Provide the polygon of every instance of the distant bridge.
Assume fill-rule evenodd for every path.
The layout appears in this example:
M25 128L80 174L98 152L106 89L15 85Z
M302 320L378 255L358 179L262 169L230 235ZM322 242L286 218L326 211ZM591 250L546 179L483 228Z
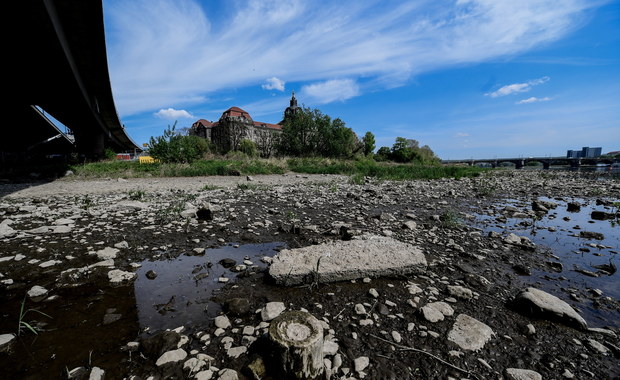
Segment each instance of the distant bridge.
M9 66L4 73L7 84L4 93L9 102L5 105L4 122L0 132L0 163L5 156L27 157L30 152L39 151L43 154L77 152L89 158L100 158L107 147L118 152L141 150L127 134L117 114L112 93L108 69L104 27L102 0L30 0L5 3L5 16L12 21L6 32L5 38L8 45L3 62ZM69 128L69 134L55 127L47 115L51 116Z
M442 160L442 164L467 164L471 166L481 164L489 164L494 168L503 163L511 163L515 165L515 168L520 169L527 165L528 163L533 162L541 163L544 169L549 169L551 165L563 165L573 167L579 167L583 165L592 165L603 164L610 165L614 163L620 162L620 159L608 158L603 158L599 157L595 158L577 158L555 157L520 157L518 158L503 158L481 159L446 160Z

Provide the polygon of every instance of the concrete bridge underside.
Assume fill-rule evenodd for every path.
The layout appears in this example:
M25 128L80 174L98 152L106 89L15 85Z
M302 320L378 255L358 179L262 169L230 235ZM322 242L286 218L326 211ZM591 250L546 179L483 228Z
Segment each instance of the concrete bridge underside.
M1 130L0 152L21 153L34 147L52 147L44 141L55 136L53 150L71 149L91 158L100 158L106 147L118 151L140 150L127 134L117 114L112 94L107 63L102 2L98 0L30 0L7 3L5 17L12 19L10 30L5 39L9 41L10 53L5 61L10 66L7 71L9 86L8 119ZM58 136L58 131L32 106L37 106L69 128L73 132L75 144L64 136Z

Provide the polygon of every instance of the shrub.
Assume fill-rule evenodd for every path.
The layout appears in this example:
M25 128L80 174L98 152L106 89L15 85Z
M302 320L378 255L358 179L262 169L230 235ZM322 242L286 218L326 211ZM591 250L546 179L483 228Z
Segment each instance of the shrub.
M238 150L241 152L245 153L248 157L256 157L258 154L258 149L256 143L248 139L243 139L239 144Z
M202 157L209 149L209 144L203 139L197 136L184 136L175 132L176 122L171 128L170 126L164 131L163 136L153 137L150 138L150 147L149 151L150 155L164 163L190 163Z

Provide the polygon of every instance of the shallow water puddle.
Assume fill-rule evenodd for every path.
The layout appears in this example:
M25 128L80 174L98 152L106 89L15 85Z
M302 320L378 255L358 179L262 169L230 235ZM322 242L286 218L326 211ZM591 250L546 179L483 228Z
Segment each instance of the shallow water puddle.
M228 278L230 283L243 272L230 271L238 265L246 265L248 270L254 267L263 268L267 265L260 260L265 256L273 256L280 248L285 247L284 243L276 242L274 243L240 245L236 248L232 245L206 250L203 255L197 256L182 255L170 260L144 260L137 272L138 277L134 284L136 302L140 327L151 330L170 329L182 326L204 326L221 311L221 305L211 301L212 296L227 283L219 282L219 277ZM227 268L220 263L225 259L235 260L235 265ZM157 275L154 279L149 279L146 274L153 270ZM248 265L243 263L246 259L252 262Z
M495 215L476 215L476 222L482 225L485 232L491 231L514 234L527 237L534 243L548 248L556 258L550 257L548 261L562 263L561 267L548 267L546 271L532 269L532 275L520 277L527 282L540 284L544 290L555 290L551 293L565 299L566 292L560 291L569 288L585 290L590 289L602 289L603 297L608 296L620 301L620 274L614 270L620 265L620 227L615 220L596 220L591 217L593 211L615 212L615 208L611 206L598 205L594 202L581 199L560 200L542 197L538 200L554 202L558 205L540 218L527 217L523 218L506 216L505 220L499 213L508 206L512 206L524 212L531 210L532 202L509 199L494 205ZM587 321L597 324L620 326L620 314L618 310L614 312L602 310L582 304ZM583 231L602 234L603 239L585 238L580 235ZM568 202L575 202L581 205L580 211L568 211Z

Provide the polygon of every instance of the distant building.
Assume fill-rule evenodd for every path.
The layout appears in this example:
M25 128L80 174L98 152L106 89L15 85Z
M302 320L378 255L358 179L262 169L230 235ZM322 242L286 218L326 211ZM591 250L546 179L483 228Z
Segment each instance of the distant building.
M270 156L275 152L278 134L282 132L284 121L296 114L300 108L298 107L294 92L290 101L290 106L285 109L283 120L277 124L266 123L253 120L248 112L238 107L232 107L225 111L223 113L218 121L212 122L205 119L200 119L194 123L190 129L189 134L204 138L212 142L220 152L227 152L233 150L237 150L241 140L246 139L253 141L256 144L261 156Z
M602 151L602 147L583 147L580 151L578 150L568 150L567 153L567 158L595 158L601 156Z

